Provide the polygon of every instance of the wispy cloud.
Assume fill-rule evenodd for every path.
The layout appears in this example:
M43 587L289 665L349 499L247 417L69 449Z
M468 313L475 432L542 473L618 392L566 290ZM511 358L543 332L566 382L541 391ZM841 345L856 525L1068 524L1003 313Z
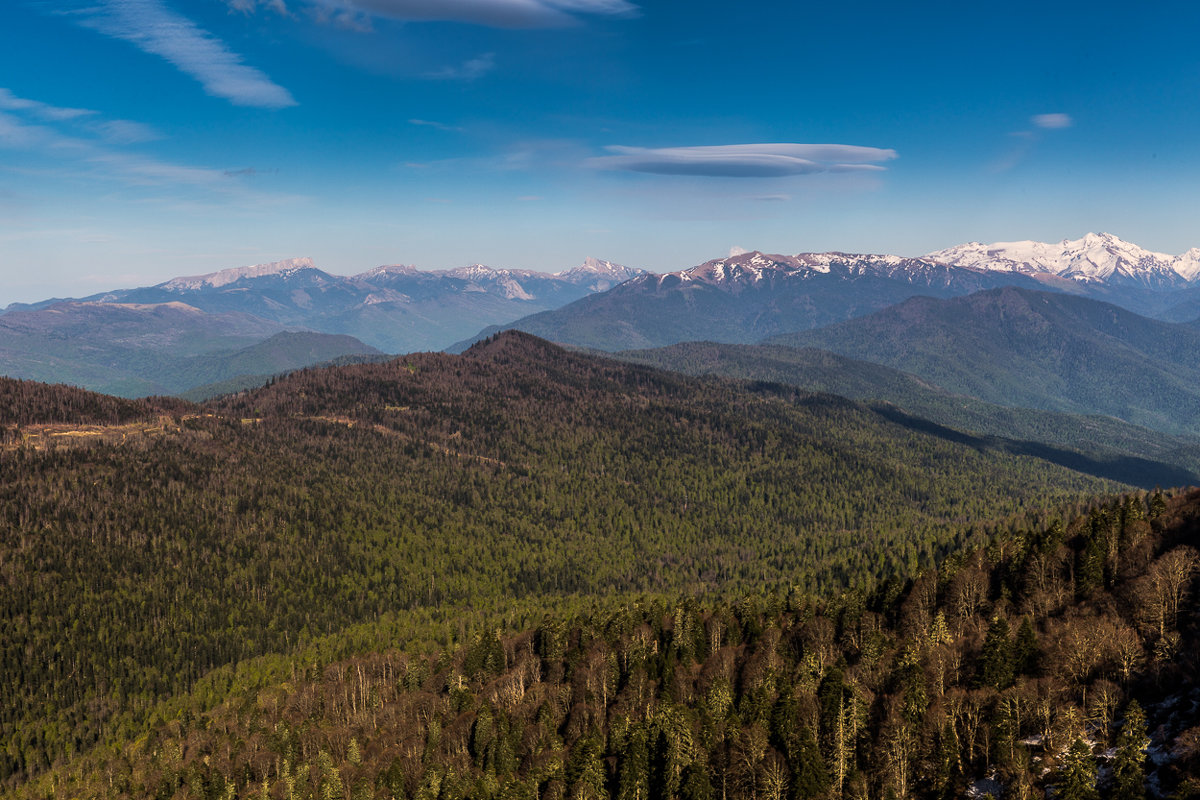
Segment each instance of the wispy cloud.
M597 169L672 175L747 178L771 178L829 172L877 171L884 169L876 163L897 158L895 150L839 144L775 143L771 144L743 144L652 149L620 146L611 146L606 148L612 155L590 158L585 162L587 166Z
M0 110L17 111L30 113L40 118L53 121L72 119L96 114L94 110L85 109L57 107L45 103L16 96L8 88L0 88Z
M161 0L100 0L99 4L70 15L76 21L105 35L128 42L147 53L161 57L186 74L200 82L206 92L238 105L274 109L297 105L292 95L259 70L243 63L242 57L232 51L221 41L185 17L168 8Z
M638 8L627 0L307 0L308 4L323 10L328 18L344 22L347 16L378 17L410 21L450 21L502 28L532 28L565 26L577 22L577 17L587 15L614 16L634 16ZM252 0L227 0L238 7L250 5Z
M97 122L88 126L106 140L116 144L134 144L159 140L164 137L155 129L140 122L117 119Z
M1046 131L1062 130L1074 126L1074 119L1066 113L1057 112L1034 115L1029 119L1033 129L1016 130L1009 134L1013 143L1012 147L991 165L990 170L998 173L1012 170L1024 161L1034 150Z
M284 0L225 0L227 6L232 10L245 14L249 14L255 11L260 7L264 7L269 9L282 16L290 16L290 13Z
M462 132L463 128L435 121L414 118L407 121L414 126L430 127L445 132Z
M1044 129L1061 129L1073 126L1073 120L1068 114L1062 113L1047 113L1033 116L1030 121L1037 127Z
M496 65L494 53L485 53L468 60L457 66L448 66L438 70L426 73L425 77L437 80L450 80L473 81L493 70Z
M254 167L245 167L247 168L224 170L222 174L228 177L242 177L240 176L252 177L264 174L277 174L279 170L275 169L261 170Z
M184 186L226 193L240 191L235 177L245 173L170 163L147 155L126 151L116 146L158 138L151 128L129 120L103 120L88 116L82 125L72 116L60 117L54 122L33 122L29 117L45 117L46 104L18 97L9 91L0 89L5 107L16 111L0 110L0 148L43 154L53 158L55 174L68 175L73 179L88 178L117 181L132 186Z

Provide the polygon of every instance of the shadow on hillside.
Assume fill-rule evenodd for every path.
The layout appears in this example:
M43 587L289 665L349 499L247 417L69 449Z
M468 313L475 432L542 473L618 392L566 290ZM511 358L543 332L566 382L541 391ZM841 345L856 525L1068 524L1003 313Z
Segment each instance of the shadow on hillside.
M873 409L886 419L909 429L982 450L998 451L1020 456L1032 456L1086 474L1143 488L1190 486L1200 483L1200 476L1178 465L1127 455L1093 455L1037 442L1014 440L993 436L974 436L906 413L894 407L872 404Z

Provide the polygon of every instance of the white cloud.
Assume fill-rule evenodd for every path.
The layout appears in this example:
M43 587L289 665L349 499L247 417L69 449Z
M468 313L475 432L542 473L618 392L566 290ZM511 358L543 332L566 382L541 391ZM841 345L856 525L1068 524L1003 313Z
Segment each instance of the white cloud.
M733 257L745 254L751 251L736 245L729 248L728 257Z
M228 49L225 44L187 18L166 7L161 0L101 0L99 5L88 8L75 16L79 23L108 36L128 42L145 52L163 58L181 71L199 81L209 95L223 98L237 105L276 109L296 105L291 94L257 69L242 63L242 58Z
M461 132L463 128L435 121L414 118L408 120L409 123L416 126L430 127L445 132Z
M98 122L89 127L108 141L117 144L133 144L159 140L163 137L159 132L150 126L134 121L118 119Z
M133 143L159 137L149 126L126 120L91 120L66 132L50 124L32 123L18 114L0 110L0 148L43 154L53 159L55 174L68 176L73 179L114 180L131 186L185 186L227 193L240 191L237 173L165 162L149 156L115 149L112 145ZM45 104L16 97L6 90L2 97L5 107L21 109L27 116L44 115ZM57 125L70 125L75 121L70 116L57 121Z
M425 77L438 80L452 80L473 81L493 70L496 66L494 53L484 53L457 66L448 66L436 71L426 73Z
M94 110L56 107L48 104L16 96L9 90L5 88L0 88L0 110L28 112L47 120L57 121L77 118L97 114Z
M265 7L282 16L290 16L289 10L283 0L224 0L230 9L247 15L254 12L260 7Z
M630 16L637 12L637 7L626 0L308 0L313 4L323 7L335 19L348 14L355 14L411 21L446 21L467 23L502 28L523 28L552 27L572 24L579 15Z
M612 155L588 159L585 164L598 169L676 175L759 178L791 176L825 172L877 171L884 169L875 163L897 158L895 150L841 144L774 143L770 144L744 144L653 149L618 146L606 147Z
M1073 126L1073 120L1068 114L1062 113L1048 113L1036 115L1031 118L1032 123L1039 128L1048 129L1061 129Z
M14 115L0 111L0 147L33 150L57 150L86 149L87 143L61 134L51 127L29 123Z

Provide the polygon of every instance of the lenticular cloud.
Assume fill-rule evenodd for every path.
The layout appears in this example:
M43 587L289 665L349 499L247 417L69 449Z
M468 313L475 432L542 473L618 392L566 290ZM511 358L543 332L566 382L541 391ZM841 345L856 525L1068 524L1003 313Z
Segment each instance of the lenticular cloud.
M670 175L759 178L791 176L825 172L876 171L885 169L876 163L894 159L897 155L894 150L850 145L830 144L772 143L663 148L656 149L616 146L606 148L612 155L589 159L587 165L599 169Z

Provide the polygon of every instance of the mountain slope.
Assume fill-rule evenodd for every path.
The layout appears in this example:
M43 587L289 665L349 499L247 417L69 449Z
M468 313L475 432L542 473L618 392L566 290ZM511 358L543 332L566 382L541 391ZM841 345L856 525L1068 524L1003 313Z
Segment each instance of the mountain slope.
M1085 416L1003 406L952 393L913 375L879 364L852 359L824 350L768 345L740 345L693 342L653 350L627 351L614 354L617 358L695 375L716 375L737 379L785 383L810 391L825 392L871 403L885 403L921 419L971 434L1064 448L1092 461L1091 472L1147 488L1200 483L1200 440L1173 436L1125 423L1109 416ZM1057 456L1081 469L1089 470L1064 451ZM1055 458L1048 446L1043 457Z
M747 343L775 334L811 328L881 309L918 294L947 297L1012 283L1036 288L1041 285L1032 277L941 265L924 259L833 253L786 256L755 252L713 260L689 269L661 275L642 275L601 294L589 296L561 308L529 316L501 328L521 330L560 343L603 350L647 348L694 340ZM492 328L451 348L455 352L498 329Z
M573 353L514 332L458 356L420 354L383 363L295 372L263 387L181 414L157 435L77 450L67 435L56 451L0 448L0 683L8 688L0 712L0 778L36 772L61 756L143 723L159 700L186 689L208 671L392 614L405 618L456 605L470 611L525 598L601 597L642 592L736 592L777 583L804 591L867 581L931 559L971 525L1118 487L1054 464L912 426L841 398L685 376Z
M729 797L908 797L916 800L1026 794L1065 797L1191 796L1200 774L1200 711L1195 664L1200 655L1199 555L1194 548L1200 493L1133 495L1090 504L1052 522L1028 521L951 552L937 567L861 590L812 597L784 588L728 599L657 595L618 605L460 622L455 635L429 649L396 641L389 625L366 626L352 635L372 639L367 652L329 659L351 636L336 636L290 658L263 659L158 708L159 719L17 791L21 798L114 796L357 797L625 797L716 798L724 786Z
M250 346L282 330L278 324L237 312L210 314L179 302L149 305L126 303L61 302L40 310L16 310L0 315L0 375L57 383L70 383L129 397L165 393L182 388L171 379L181 364L198 356Z
M1172 433L1200 434L1200 333L1191 327L1148 319L1111 305L1079 297L1007 287L949 300L916 298L884 311L817 330L774 337L770 343L825 348L849 357L884 364L909 372L950 390L1000 404L1088 414L1108 414L1138 425Z
M14 311L0 316L0 369L7 377L76 384L126 397L176 393L200 385L248 374L273 374L331 360L342 355L380 353L352 337L308 332L281 332L277 324L238 311L208 313L179 302L153 304L66 302L35 311Z

